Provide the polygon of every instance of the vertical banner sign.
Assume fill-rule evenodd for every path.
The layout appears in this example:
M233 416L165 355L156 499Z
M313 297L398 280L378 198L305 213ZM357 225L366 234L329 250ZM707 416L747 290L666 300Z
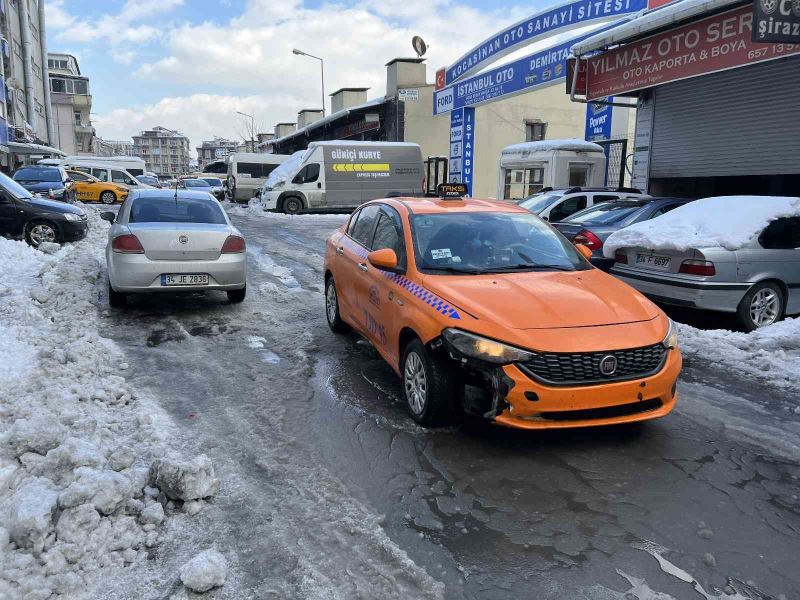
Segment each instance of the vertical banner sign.
M472 198L473 186L474 165L475 121L475 108L467 107L463 109L464 132L463 137L463 151L462 160L463 164L462 181L467 187L467 196Z
M613 107L607 104L593 103L587 103L586 114L585 137L585 141L605 141L611 139ZM614 98L610 96L599 100L611 102Z
M458 109L451 112L449 167L448 182L453 183L461 183L462 179L464 124L464 109Z

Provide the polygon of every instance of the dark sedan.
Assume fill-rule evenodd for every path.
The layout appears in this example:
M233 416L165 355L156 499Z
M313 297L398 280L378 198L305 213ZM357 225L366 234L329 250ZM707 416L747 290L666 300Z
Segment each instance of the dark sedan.
M36 197L16 182L0 172L0 235L15 237L24 237L30 245L37 247L44 242L60 243L79 240L85 237L88 229L87 217L84 211L77 206Z
M72 180L63 168L58 166L51 166L34 165L21 167L14 172L12 179L29 191L32 195L53 200L72 202L74 198L74 193L72 189Z
M693 200L682 198L642 198L606 202L589 207L572 215L564 221L553 224L567 239L577 244L583 244L592 250L591 264L607 272L613 266L614 260L603 255L603 243L613 232L639 222L655 218Z

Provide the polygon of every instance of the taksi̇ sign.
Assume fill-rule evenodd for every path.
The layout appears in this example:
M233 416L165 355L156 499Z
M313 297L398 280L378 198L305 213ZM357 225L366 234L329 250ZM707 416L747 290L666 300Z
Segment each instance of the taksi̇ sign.
M512 62L456 83L434 93L433 115L437 115L468 106L473 106L550 85L564 79L567 69L567 60L571 55L570 49L575 44L599 32L596 30Z
M753 14L750 6L729 11L643 39L587 59L586 72L586 98L591 100L638 90L670 82L775 59L800 53L800 44L757 43L752 41ZM577 88L582 88L580 76Z
M450 144L448 181L452 183L463 183L467 188L467 197L472 195L474 172L474 146L475 124L475 112L473 108L463 108L451 112Z
M755 0L753 6L753 19L752 42L773 42L800 43L800 0Z
M555 7L538 12L497 33L466 53L454 63L445 68L443 81L437 76L437 88L448 85L485 67L507 54L561 30L603 20L609 20L647 8L647 0L571 0Z

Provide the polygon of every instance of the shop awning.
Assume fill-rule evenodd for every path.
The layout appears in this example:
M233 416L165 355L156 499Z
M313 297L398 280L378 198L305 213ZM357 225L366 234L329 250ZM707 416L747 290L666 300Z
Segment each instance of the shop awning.
M9 142L7 144L9 152L17 154L29 155L34 154L48 154L62 157L66 157L66 153L56 148L38 144L17 142Z

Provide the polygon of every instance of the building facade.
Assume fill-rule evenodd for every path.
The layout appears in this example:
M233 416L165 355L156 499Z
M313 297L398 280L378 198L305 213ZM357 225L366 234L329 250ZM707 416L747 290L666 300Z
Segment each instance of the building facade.
M16 148L13 153L8 150L7 142L33 143L55 146L55 124L51 109L50 89L48 83L47 51L44 9L44 0L16 0L0 2L0 32L2 36L0 43L0 120L0 163L7 171L25 158L18 154L24 148Z
M132 140L102 140L105 145L109 148L112 156L133 156L133 148L134 144Z
M68 155L83 155L102 154L105 150L102 144L95 141L96 132L91 122L92 100L88 77L82 75L76 58L72 55L59 53L50 53L47 58L52 106L52 112L55 123L55 139L52 143Z
M229 140L220 137L216 137L212 140L203 141L200 146L196 147L198 168L200 171L209 163L216 160L222 160L230 154L236 152L239 146L237 142Z
M165 178L174 177L189 172L190 154L190 143L188 137L178 132L159 126L157 126L150 130L143 131L138 135L133 137L133 155L142 158L146 164L146 170L154 172L157 176Z

